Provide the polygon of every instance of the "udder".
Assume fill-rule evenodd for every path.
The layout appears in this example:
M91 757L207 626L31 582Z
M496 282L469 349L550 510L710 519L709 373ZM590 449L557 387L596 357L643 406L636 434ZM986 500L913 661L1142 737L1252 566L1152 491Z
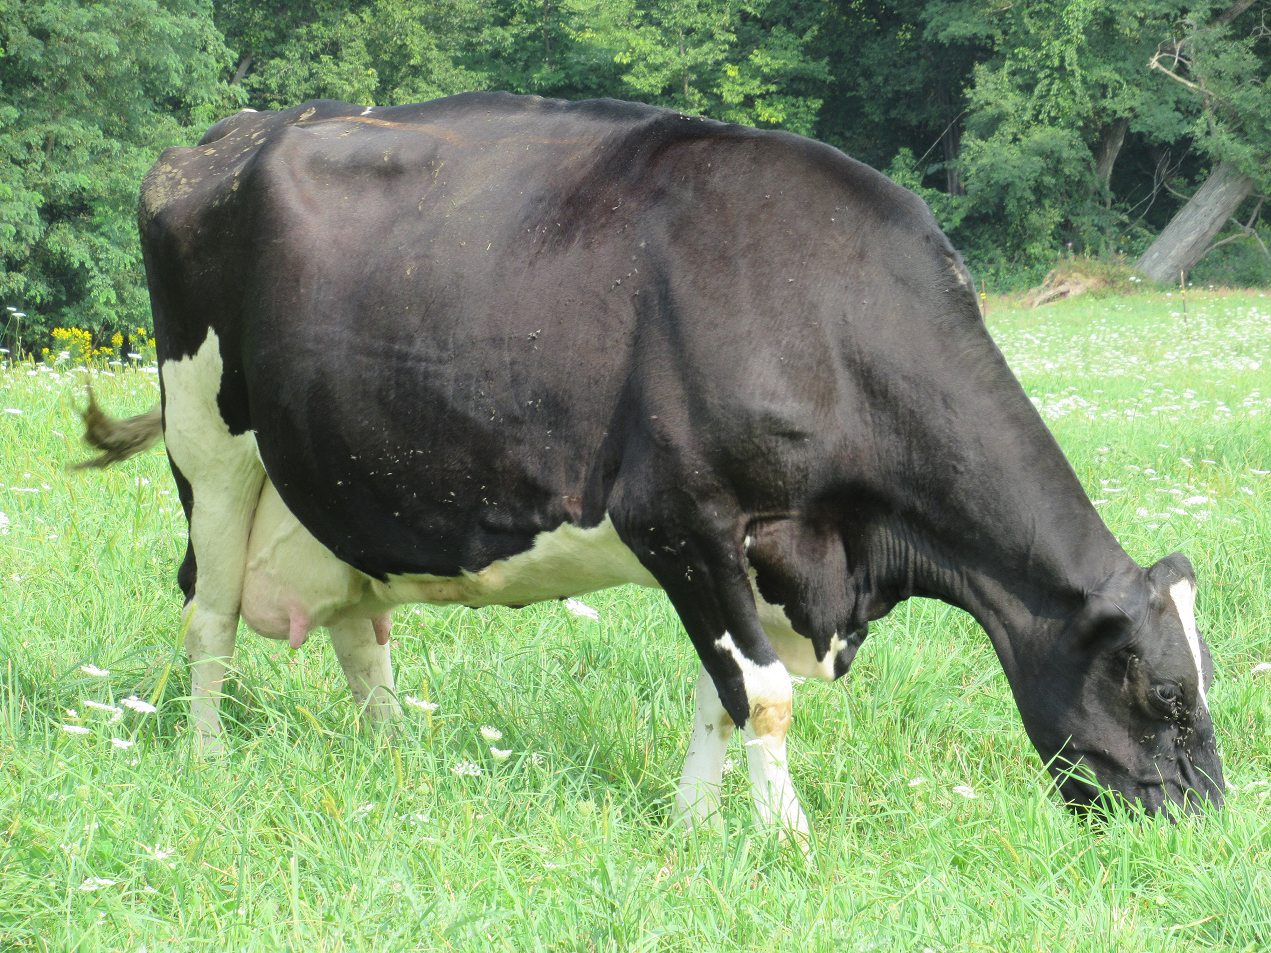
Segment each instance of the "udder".
M340 560L308 531L285 506L271 481L266 476L250 533L240 613L249 627L264 637L289 640L291 648L299 648L313 629L346 618L371 617L379 644L387 644L392 617L382 602L371 597L370 578Z

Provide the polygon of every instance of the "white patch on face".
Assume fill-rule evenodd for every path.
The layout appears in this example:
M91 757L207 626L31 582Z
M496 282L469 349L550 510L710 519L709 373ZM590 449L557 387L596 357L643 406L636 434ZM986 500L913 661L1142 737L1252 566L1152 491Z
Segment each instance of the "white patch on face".
M833 681L835 677L835 662L839 652L846 644L836 633L832 638L829 650L823 659L817 659L812 641L794 630L782 607L767 603L759 593L755 578L755 571L751 570L750 574L756 607L762 625L775 651L790 674Z
M717 649L731 655L741 670L748 702L752 712L758 704L768 708L784 705L789 706L792 696L792 684L787 669L779 660L766 665L759 665L746 657L735 643L730 633L726 632L715 643Z
M1203 661L1200 640L1194 616L1195 588L1189 581L1184 579L1173 584L1168 590L1181 622L1197 672L1200 702L1208 712L1208 706L1204 683Z

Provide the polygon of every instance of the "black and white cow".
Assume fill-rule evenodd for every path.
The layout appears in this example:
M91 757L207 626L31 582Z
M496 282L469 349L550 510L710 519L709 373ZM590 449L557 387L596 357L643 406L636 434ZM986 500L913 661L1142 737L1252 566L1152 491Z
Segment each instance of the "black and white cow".
M984 627L1007 675L1029 736L1072 805L1102 804L1100 790L1148 809L1223 803L1223 781L1207 700L1210 656L1194 622L1194 572L1179 554L1142 569L1116 543L986 330L967 271L919 198L832 148L794 135L726 125L639 105L468 94L414 106L369 109L325 100L266 115L246 111L216 124L196 147L167 150L144 181L139 217L159 351L165 441L190 527L190 548L179 576L192 610L186 643L192 670L192 724L206 746L219 744L218 697L240 614L255 631L296 644L325 625L354 692L374 718L397 712L387 639L389 612L400 603L519 605L633 583L665 589L701 659L694 724L677 804L690 820L713 814L729 735L742 728L759 816L789 831L808 828L786 768L792 674L834 679L846 674L871 622L911 595L934 597L969 611Z

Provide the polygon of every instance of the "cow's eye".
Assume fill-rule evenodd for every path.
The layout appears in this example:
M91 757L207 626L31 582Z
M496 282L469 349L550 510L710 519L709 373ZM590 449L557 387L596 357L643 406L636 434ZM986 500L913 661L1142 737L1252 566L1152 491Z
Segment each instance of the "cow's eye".
M1152 703L1166 714L1172 714L1179 708L1182 702L1182 695L1181 690L1178 686L1171 684L1161 684L1153 686L1150 695Z

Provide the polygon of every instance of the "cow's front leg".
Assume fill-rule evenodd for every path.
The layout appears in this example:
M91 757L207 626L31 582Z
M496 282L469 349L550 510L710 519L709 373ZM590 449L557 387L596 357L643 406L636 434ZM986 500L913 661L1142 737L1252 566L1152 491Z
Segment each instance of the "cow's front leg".
M396 696L390 654L389 636L390 616L386 614L375 619L348 619L330 624L328 628L333 646L360 711L372 726L378 726L402 714Z
M693 728L682 776L676 796L677 817L690 823L696 823L709 819L714 826L721 826L719 811L722 776L728 744L734 732L735 724L720 700L713 682L704 667L700 669L695 691L695 712Z
M712 526L719 515L698 513L663 519L664 525L700 525L703 530L695 534L676 533L668 538L655 528L650 535L634 533L634 549L668 594L698 652L706 677L699 677L694 730L676 804L682 814L709 817L718 794L727 739L734 725L743 728L743 735L758 751L747 750L753 784L752 794L759 822L805 838L809 828L786 770L786 734L791 720L792 682L762 626L750 584L740 536L725 525ZM721 732L720 710L732 723ZM708 683L715 691L702 690Z
M787 701L771 707L758 703L752 704L751 715L742 731L748 763L753 803L757 819L766 826L777 826L787 836L793 835L804 844L809 836L809 825L798 799L788 770L786 737L791 718L791 701Z

